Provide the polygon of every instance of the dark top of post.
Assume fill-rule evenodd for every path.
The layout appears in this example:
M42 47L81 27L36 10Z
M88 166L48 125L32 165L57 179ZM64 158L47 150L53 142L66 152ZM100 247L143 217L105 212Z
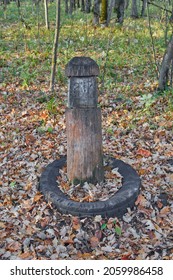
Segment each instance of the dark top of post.
M94 76L98 76L99 74L99 68L96 62L92 59L88 57L75 57L70 60L70 61L67 65L65 71L65 73L67 77L86 77L90 76L90 77Z

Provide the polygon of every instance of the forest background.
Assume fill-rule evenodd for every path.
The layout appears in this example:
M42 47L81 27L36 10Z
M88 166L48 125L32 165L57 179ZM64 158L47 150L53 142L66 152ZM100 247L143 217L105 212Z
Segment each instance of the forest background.
M0 251L1 259L171 259L173 255L172 229L173 211L172 201L173 163L172 135L173 125L172 53L170 58L168 78L163 88L159 88L159 77L163 59L172 47L172 1L153 1L147 5L143 17L140 16L142 1L130 2L125 12L123 22L117 22L117 13L112 11L110 22L106 24L100 19L98 24L93 24L93 8L89 13L81 11L81 6L70 13L66 11L65 1L49 2L25 0L13 2L2 1L0 6L1 30L1 69L0 120L1 130L0 165L1 219L0 226L1 246ZM129 209L122 219L113 218L105 219L98 217L81 219L67 215L62 215L50 204L45 202L44 198L37 188L40 175L44 167L50 162L66 154L65 110L67 102L67 78L64 73L65 66L73 56L89 56L97 62L100 68L100 74L98 78L99 94L99 105L102 110L103 144L104 153L123 160L133 166L140 175L142 182L142 188L134 209ZM50 87L51 74L55 56L55 35L58 35L55 70L54 85ZM136 3L138 14L134 16L131 8ZM45 11L46 2L48 10L47 17Z

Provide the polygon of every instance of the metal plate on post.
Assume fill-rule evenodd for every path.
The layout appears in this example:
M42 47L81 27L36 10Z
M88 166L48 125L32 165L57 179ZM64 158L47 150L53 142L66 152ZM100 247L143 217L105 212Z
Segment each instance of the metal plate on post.
M69 79L68 94L68 108L72 108L76 107L80 108L85 107L97 107L98 98L97 89L97 84L96 77L73 77Z

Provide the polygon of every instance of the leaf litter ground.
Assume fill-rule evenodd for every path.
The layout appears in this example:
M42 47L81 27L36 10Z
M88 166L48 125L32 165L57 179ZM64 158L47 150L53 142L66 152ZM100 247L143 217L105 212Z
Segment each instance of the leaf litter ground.
M173 176L172 113L164 113L165 103L162 97L153 104L151 114L141 113L140 101L138 96L133 98L133 104L129 105L125 104L113 103L114 93L109 94L110 106L106 105L107 100L102 95L99 102L102 108L103 143L104 154L116 157L132 165L140 175L142 182L142 188L135 205L134 209L127 209L127 213L120 219L115 218L103 219L99 216L82 219L68 215L61 215L50 203L46 203L43 196L37 191L38 180L45 166L62 155L66 155L66 141L64 112L66 107L60 102L57 107L56 115L46 109L44 103L39 102L39 89L34 91L21 91L14 87L10 91L10 87L1 94L0 111L1 118L0 183L1 198L0 203L1 209L0 232L1 240L0 253L1 259L173 259L173 202L172 198ZM64 100L65 94L57 88L59 92L59 100Z
M118 168L116 168L112 169L106 166L106 162L105 160L104 173L104 181L96 184L95 185L91 183L85 182L82 184L74 184L69 182L68 179L67 172L67 168L66 166L62 169L59 170L60 174L61 175L57 177L57 182L58 186L62 192L69 196L71 200L82 202L86 201L89 202L100 201L104 201L111 197L112 196L120 189L122 185L122 181L123 177L121 175L118 171Z

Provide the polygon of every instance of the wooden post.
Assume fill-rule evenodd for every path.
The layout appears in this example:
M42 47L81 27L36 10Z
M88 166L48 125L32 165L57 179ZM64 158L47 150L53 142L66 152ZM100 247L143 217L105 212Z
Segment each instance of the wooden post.
M101 118L101 110L97 106L98 95L97 90L97 77L99 74L99 68L95 61L87 57L74 57L68 64L66 68L66 74L69 79L68 98L68 107L66 110L66 119L67 141L67 171L68 179L75 184L87 181L95 184L104 180L103 166L102 145Z

